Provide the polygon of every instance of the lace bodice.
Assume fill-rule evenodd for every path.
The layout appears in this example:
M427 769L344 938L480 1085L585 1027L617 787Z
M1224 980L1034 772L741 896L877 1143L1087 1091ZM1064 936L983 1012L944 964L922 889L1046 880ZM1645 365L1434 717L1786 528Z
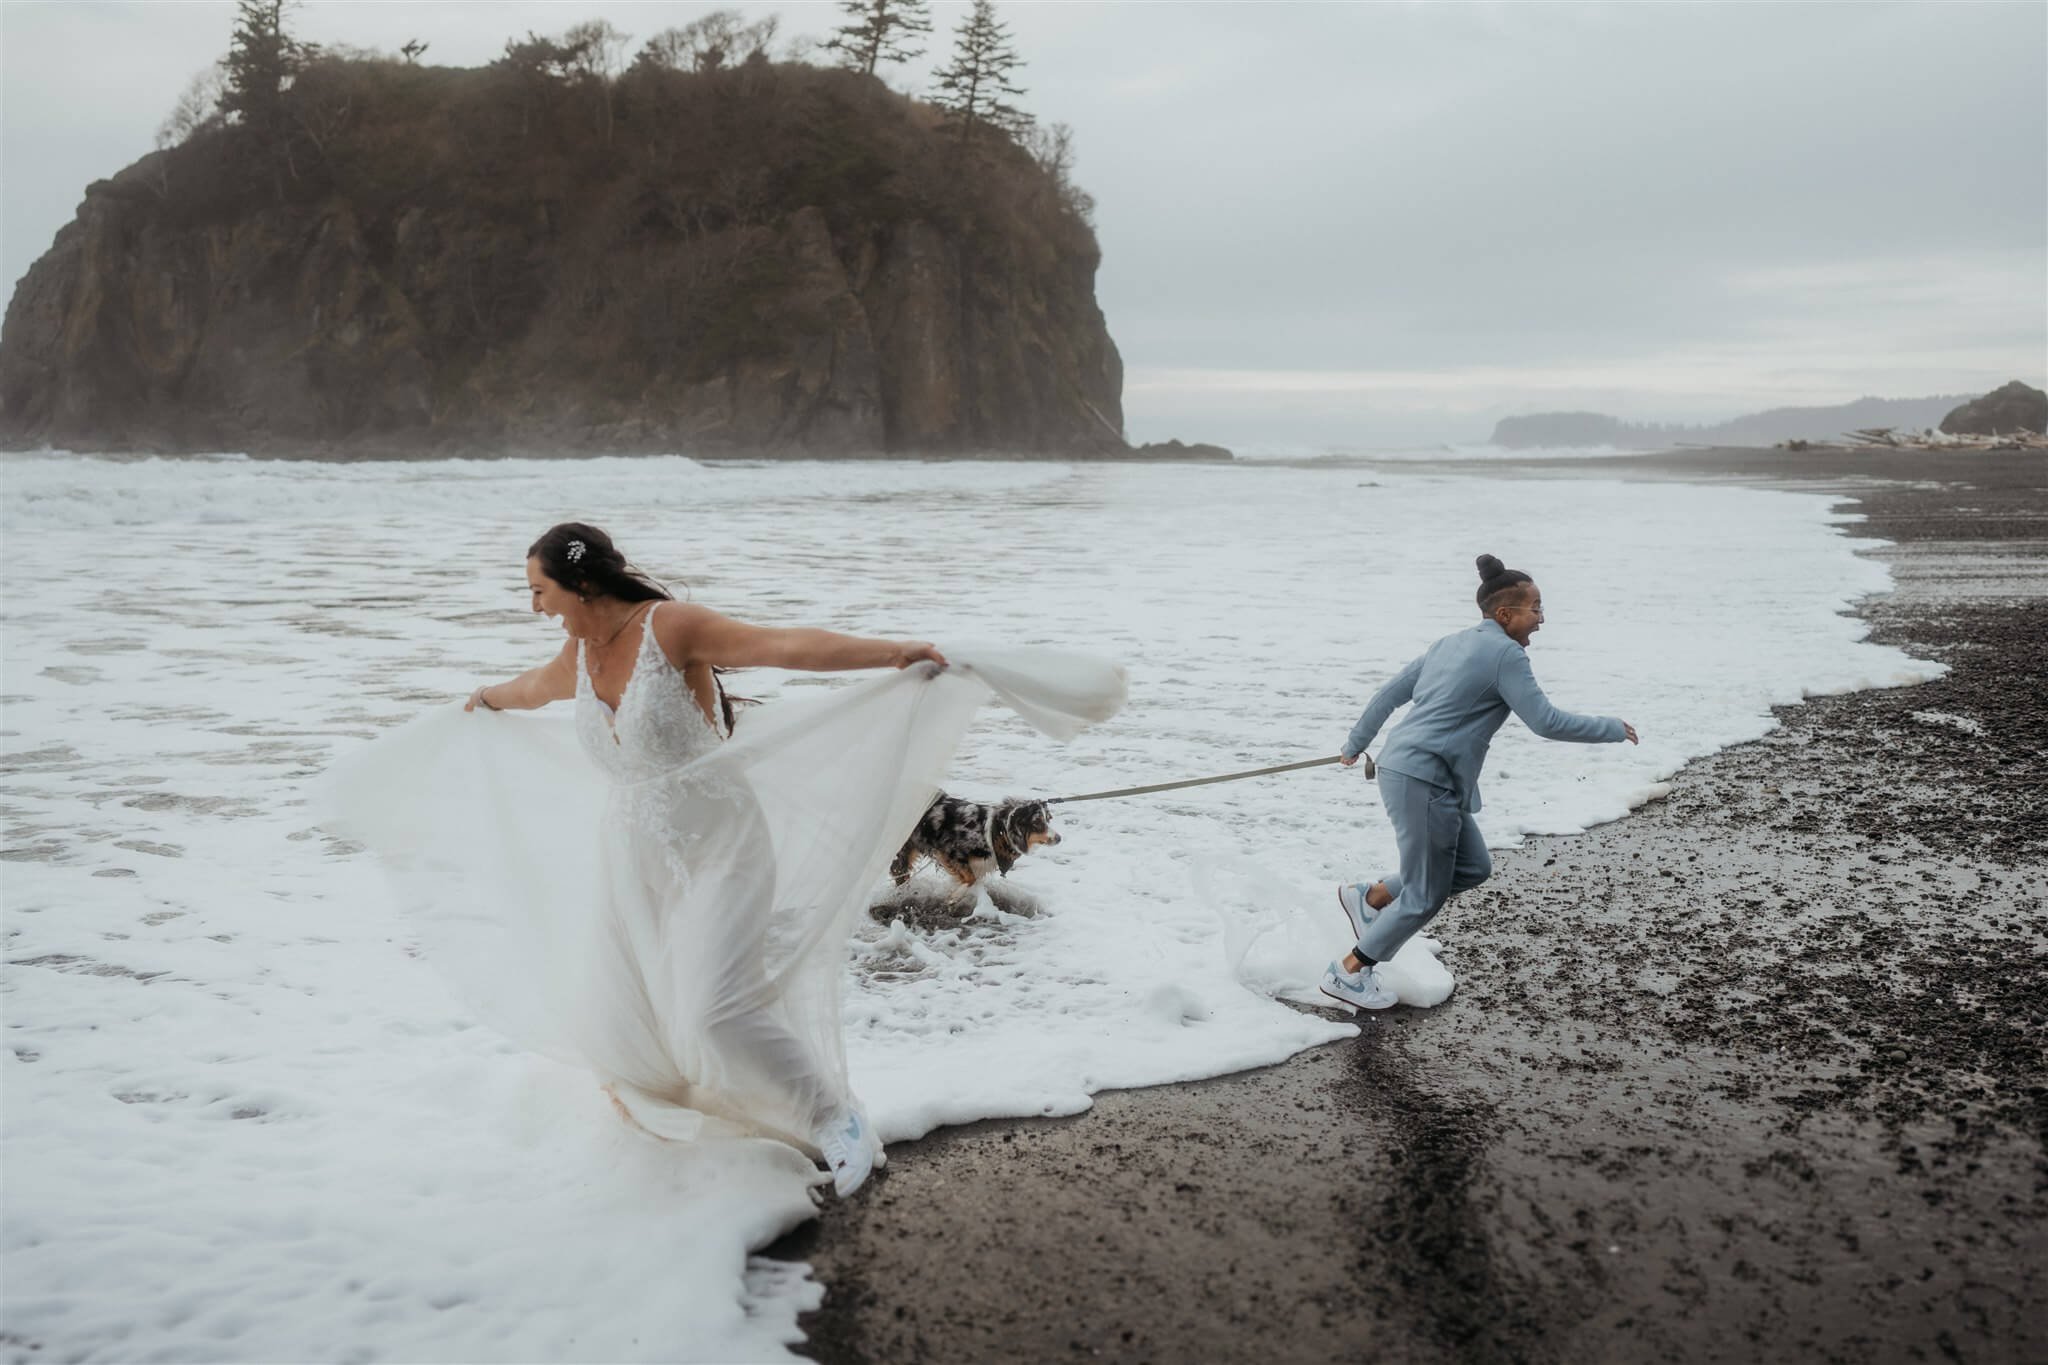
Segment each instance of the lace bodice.
M578 737L592 761L614 781L639 782L686 765L717 748L721 737L707 719L681 673L666 659L651 630L652 610L647 611L640 624L641 642L616 714L596 693L588 675L584 643L578 642L575 720Z

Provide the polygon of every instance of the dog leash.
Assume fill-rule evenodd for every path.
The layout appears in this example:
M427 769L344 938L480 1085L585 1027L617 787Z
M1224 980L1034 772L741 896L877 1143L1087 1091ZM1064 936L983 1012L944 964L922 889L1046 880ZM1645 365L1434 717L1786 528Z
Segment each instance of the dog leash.
M1110 799L1228 782L1334 764L1340 761L1340 754L1327 757L1215 776L1119 789L1065 797L1048 798L1046 804L1072 803ZM1371 778L1377 771L1369 756L1361 755L1366 775Z

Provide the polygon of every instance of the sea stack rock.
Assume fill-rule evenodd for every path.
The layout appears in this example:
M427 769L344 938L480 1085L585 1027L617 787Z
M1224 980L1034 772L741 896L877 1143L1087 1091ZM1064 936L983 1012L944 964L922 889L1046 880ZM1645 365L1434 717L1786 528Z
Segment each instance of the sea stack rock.
M1957 407L1943 418L1939 430L1950 435L1982 435L1999 436L2025 432L2040 434L2048 431L2048 392L2015 380L1979 398Z
M963 137L934 110L857 73L759 61L705 73L636 67L613 80L322 57L292 83L288 132L217 123L89 188L77 215L18 285L0 332L0 444L102 449L386 454L582 450L832 454L988 452L1061 455L1122 452L1121 362L1093 293L1100 254L1081 193L1002 134Z
M1591 412L1553 412L1506 417L1498 420L1490 443L1505 449L1591 447L1620 444L1624 435L1623 424L1615 417Z

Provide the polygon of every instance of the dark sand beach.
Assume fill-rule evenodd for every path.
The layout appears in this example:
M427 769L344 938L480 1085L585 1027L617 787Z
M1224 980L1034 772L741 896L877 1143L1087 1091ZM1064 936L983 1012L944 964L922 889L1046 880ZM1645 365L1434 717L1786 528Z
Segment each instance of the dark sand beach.
M973 1124L898 1147L875 1184L775 1248L813 1263L829 1298L804 1324L822 1362L999 1361L2040 1361L2048 1358L2048 787L2048 621L2048 461L2039 456L1727 451L1521 466L1518 475L1718 480L1824 489L1854 497L1898 590L1861 606L1876 638L1951 666L1941 681L1785 706L1771 735L1687 766L1666 799L1580 837L1534 839L1497 857L1496 878L1437 922L1460 986L1443 1007L1366 1016L1362 1036L1260 1071L1199 1084L1102 1095L1092 1112L1067 1120Z

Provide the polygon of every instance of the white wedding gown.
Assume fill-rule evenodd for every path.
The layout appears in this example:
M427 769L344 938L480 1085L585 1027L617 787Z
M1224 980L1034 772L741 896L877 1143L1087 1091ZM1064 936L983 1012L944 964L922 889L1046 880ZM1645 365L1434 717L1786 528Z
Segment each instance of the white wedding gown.
M715 1126L779 1138L812 1155L818 1125L851 1102L841 1034L841 985L852 928L889 861L931 799L976 708L993 694L1047 733L1062 738L1115 713L1125 696L1122 669L1091 657L1040 650L974 650L943 671L927 664L743 713L733 738L724 742L647 630L616 716L593 692L579 657L573 728L546 713L431 712L339 761L328 792L329 825L375 850L419 933L422 948L481 1019L530 1048L597 1073L650 1131L683 1139Z

